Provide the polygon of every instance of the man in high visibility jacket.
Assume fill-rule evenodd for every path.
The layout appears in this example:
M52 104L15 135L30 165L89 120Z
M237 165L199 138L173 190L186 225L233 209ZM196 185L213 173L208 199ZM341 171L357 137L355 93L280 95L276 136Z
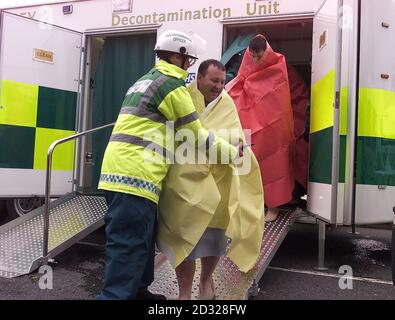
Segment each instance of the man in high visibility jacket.
M106 247L106 262L104 287L97 299L164 299L166 297L150 293L147 289L154 279L155 229L157 208L162 182L166 175L170 165L174 160L174 143L169 142L175 135L174 131L169 131L170 126L176 130L187 129L194 134L195 143L203 141L199 146L215 152L220 155L227 154L231 160L242 154L242 149L231 145L224 140L211 134L202 127L190 96L185 87L186 71L198 58L196 44L190 36L179 31L171 30L163 33L159 36L155 48L159 61L154 68L141 78L128 90L104 155L99 185L99 189L106 190L106 199L109 207L105 218L107 242Z

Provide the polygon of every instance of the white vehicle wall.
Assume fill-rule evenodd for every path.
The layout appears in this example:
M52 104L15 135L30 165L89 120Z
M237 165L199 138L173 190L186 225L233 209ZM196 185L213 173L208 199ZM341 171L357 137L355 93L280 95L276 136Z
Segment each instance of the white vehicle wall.
M381 223L392 221L392 208L395 204L395 153L395 134L390 124L395 122L394 100L395 84L393 78L395 67L389 48L394 48L395 3L390 0L376 2L362 0L359 18L358 0L314 0L296 1L290 0L252 1L229 0L223 1L202 0L194 3L177 0L166 2L154 1L92 0L6 10L18 15L77 31L85 34L85 85L79 96L81 108L78 121L80 130L87 129L85 117L89 117L89 81L86 74L90 72L94 37L127 34L136 34L155 31L159 34L166 29L178 29L185 32L194 31L208 43L200 60L215 58L219 59L229 43L229 28L263 28L271 23L279 23L280 28L293 21L306 21L314 25L310 39L288 43L285 52L300 52L301 57L312 56L312 98L311 139L317 142L314 146L310 145L310 168L308 209L318 217L333 224L350 224ZM33 179L35 173L25 176L26 185L32 179L38 183L36 192L23 192L21 186L18 196L42 195L42 177ZM375 117L371 123L367 109L375 94L381 103L374 105ZM198 64L191 68L188 81L192 81L196 75ZM312 47L311 53L302 52L309 42ZM376 158L368 160L372 152L376 153ZM0 189L0 196L6 196L6 191ZM58 47L55 52L69 49ZM358 34L360 18L362 31ZM367 171L370 165L375 167Z

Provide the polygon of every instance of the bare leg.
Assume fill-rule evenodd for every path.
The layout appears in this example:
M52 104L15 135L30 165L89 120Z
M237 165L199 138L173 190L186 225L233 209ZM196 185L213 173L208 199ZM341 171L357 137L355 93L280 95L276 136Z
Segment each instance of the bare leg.
M195 272L195 261L189 261L185 260L176 268L175 269L176 273L178 282L179 290L179 295L178 299L181 300L191 300L192 285Z
M201 272L199 288L200 290L200 298L212 299L214 296L214 285L212 277L212 275L217 265L220 258L221 257L217 257L213 256L211 257L205 257L201 258L202 269Z
M279 213L279 208L277 207L273 207L275 208L269 208L265 217L265 221L267 222L271 222L277 219L277 217Z

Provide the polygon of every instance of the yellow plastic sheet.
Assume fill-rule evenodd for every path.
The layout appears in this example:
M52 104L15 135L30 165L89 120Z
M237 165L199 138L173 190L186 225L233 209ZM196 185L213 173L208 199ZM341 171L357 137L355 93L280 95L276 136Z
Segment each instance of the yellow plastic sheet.
M207 164L191 165L172 165L164 182L159 202L158 235L157 241L159 247L167 256L171 264L176 267L189 255L207 227L214 227L226 230L225 234L232 240L227 256L245 273L254 266L259 253L264 230L263 197L263 190L258 162L249 148L245 150L246 159L251 158L251 168L248 174L242 175L233 174L235 170L240 170L243 164L235 168L228 165L211 165ZM223 91L223 96L216 106L205 117L201 118L202 124L206 129L238 129L239 136L244 138L240 123L234 103L227 93ZM205 109L203 96L197 89L196 84L192 84L188 89L191 94L198 113L201 114Z

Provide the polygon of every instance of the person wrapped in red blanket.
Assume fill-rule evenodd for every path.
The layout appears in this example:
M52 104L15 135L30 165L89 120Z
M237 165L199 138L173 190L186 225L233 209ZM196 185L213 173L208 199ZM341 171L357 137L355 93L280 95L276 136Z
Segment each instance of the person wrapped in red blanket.
M264 199L268 209L266 217L266 222L274 221L277 217L279 211L278 207L291 201L295 178L293 162L295 151L294 125L286 61L283 55L273 51L263 35L257 35L251 41L244 55L237 77L227 84L226 89L235 102L243 129L251 129L251 142L253 151L259 163L264 189Z
M288 65L287 69L289 82L290 86L291 100L293 112L294 124L294 133L296 141L296 150L294 162L295 178L296 181L299 186L295 186L294 195L294 201L300 203L300 197L306 193L307 189L307 179L308 175L307 171L308 165L308 147L309 149L308 140L308 113L309 91L304 81L293 66Z

